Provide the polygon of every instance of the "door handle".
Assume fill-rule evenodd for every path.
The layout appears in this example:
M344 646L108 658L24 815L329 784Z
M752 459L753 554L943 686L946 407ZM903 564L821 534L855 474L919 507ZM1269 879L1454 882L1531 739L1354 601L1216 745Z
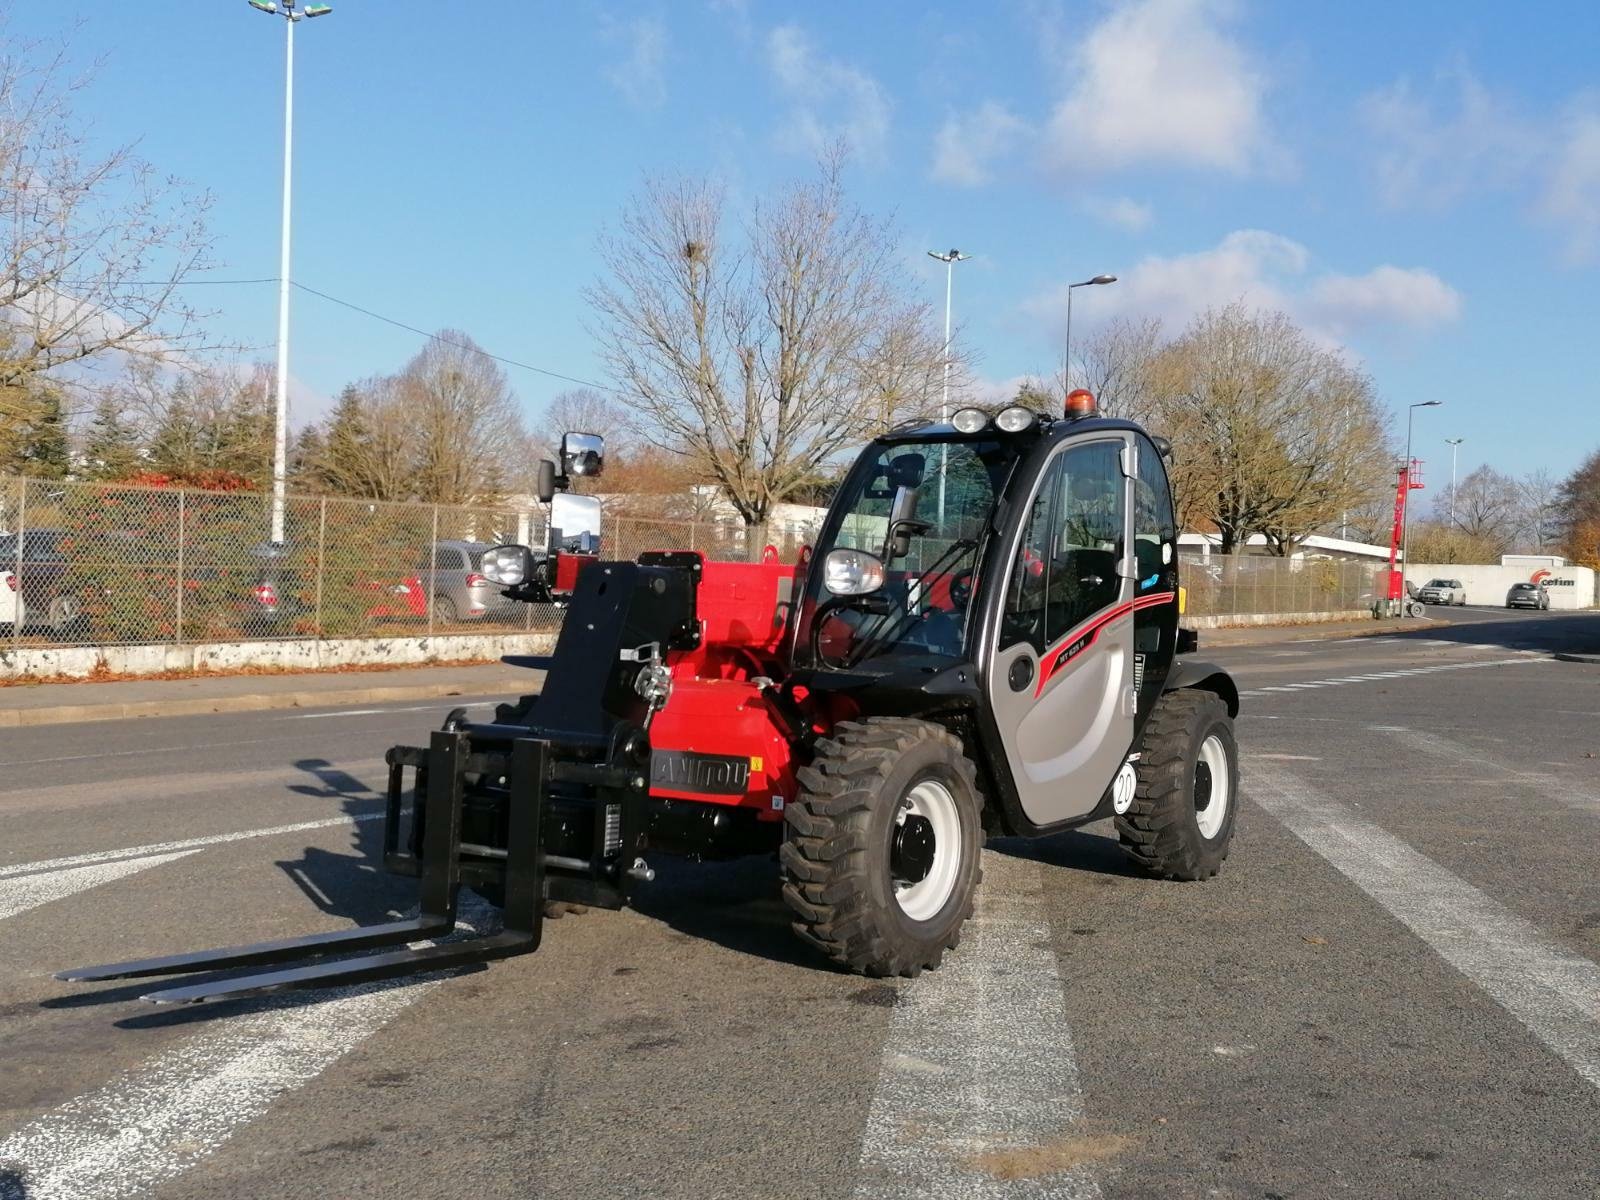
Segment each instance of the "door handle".
M1090 575L1080 578L1080 583L1086 584L1092 586L1100 586L1104 581L1103 577L1096 575Z
M1034 666L1031 657L1024 655L1013 660L1008 672L1008 681L1012 690L1019 692L1025 690L1031 683L1034 677Z

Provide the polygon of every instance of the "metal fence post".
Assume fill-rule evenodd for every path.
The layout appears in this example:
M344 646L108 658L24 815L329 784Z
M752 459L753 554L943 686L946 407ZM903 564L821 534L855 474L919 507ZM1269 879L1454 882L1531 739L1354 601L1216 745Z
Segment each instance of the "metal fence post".
M435 611L434 594L436 590L435 582L432 577L437 566L437 548L439 517L439 509L436 503L432 509L431 534L429 543L425 551L424 560L427 565L427 627L429 637L433 636L435 625Z
M26 478L18 480L19 490L16 529L17 541L15 582L17 590L12 634L15 648L19 648L25 617L23 563L26 532L26 503L28 487Z
M314 620L314 636L320 641L324 639L322 618L325 566L325 537L326 531L327 497L322 497L319 501L319 517L317 551L317 569L315 579Z
M177 562L176 573L175 626L174 634L176 643L182 645L183 639L185 577L186 503L186 492L181 488L178 492Z

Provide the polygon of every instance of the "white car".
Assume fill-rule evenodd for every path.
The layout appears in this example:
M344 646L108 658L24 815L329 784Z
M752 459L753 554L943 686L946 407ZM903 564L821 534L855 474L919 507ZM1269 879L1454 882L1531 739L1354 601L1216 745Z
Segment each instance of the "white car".
M1464 585L1458 580L1441 578L1434 578L1417 590L1417 598L1426 604L1466 605L1466 593Z
M9 570L0 570L0 630L11 632L23 620L24 612L22 597L15 571Z

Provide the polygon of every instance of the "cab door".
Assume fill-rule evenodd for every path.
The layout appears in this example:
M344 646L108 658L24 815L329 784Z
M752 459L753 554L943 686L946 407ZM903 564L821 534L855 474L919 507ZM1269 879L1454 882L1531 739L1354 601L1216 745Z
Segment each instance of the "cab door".
M1048 825L1086 815L1097 805L1128 753L1133 735L1134 583L1129 522L1134 453L1129 435L1111 434L1061 446L1041 474L1012 554L985 686L1024 815L1036 825Z

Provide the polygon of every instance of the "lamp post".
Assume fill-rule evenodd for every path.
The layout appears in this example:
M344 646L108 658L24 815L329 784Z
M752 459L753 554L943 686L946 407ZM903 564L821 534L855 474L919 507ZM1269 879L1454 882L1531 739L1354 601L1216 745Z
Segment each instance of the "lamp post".
M294 48L294 30L298 21L329 15L332 5L292 0L247 0L251 7L270 15L279 15L285 19L286 32L284 142L276 381L273 474L270 528L270 542L280 545L284 540L287 442L287 391L289 348L293 108Z
M1071 390L1070 377L1070 364L1073 291L1079 287L1111 284L1117 282L1117 276L1106 274L1101 274L1086 280L1068 285L1066 336L1066 344L1064 356L1064 392Z
M1445 439L1452 449L1452 464L1450 502L1450 528L1454 531L1456 523L1456 492L1457 470L1457 449L1464 439L1459 437Z
M950 365L950 353L953 280L953 267L955 263L970 259L972 256L954 249L942 253L931 251L927 252L929 256L947 265L947 281L944 326L943 359L943 380L940 415L942 422L949 419L948 402L948 381Z
M1432 400L1408 405L1407 434L1405 461L1406 502L1402 507L1400 583L1402 595L1401 600L1402 606L1406 605L1410 596L1406 589L1406 576L1409 564L1407 548L1409 521L1409 492L1412 487L1412 461L1411 454L1413 422L1415 409L1422 407L1436 407L1442 405L1442 401Z
M929 256L947 265L947 279L943 351L943 377L940 414L941 423L949 421L948 391L950 363L951 324L953 285L953 264L972 258L955 248L943 253L931 251L927 252ZM944 517L948 455L948 447L941 447L938 501L938 515L942 526Z

